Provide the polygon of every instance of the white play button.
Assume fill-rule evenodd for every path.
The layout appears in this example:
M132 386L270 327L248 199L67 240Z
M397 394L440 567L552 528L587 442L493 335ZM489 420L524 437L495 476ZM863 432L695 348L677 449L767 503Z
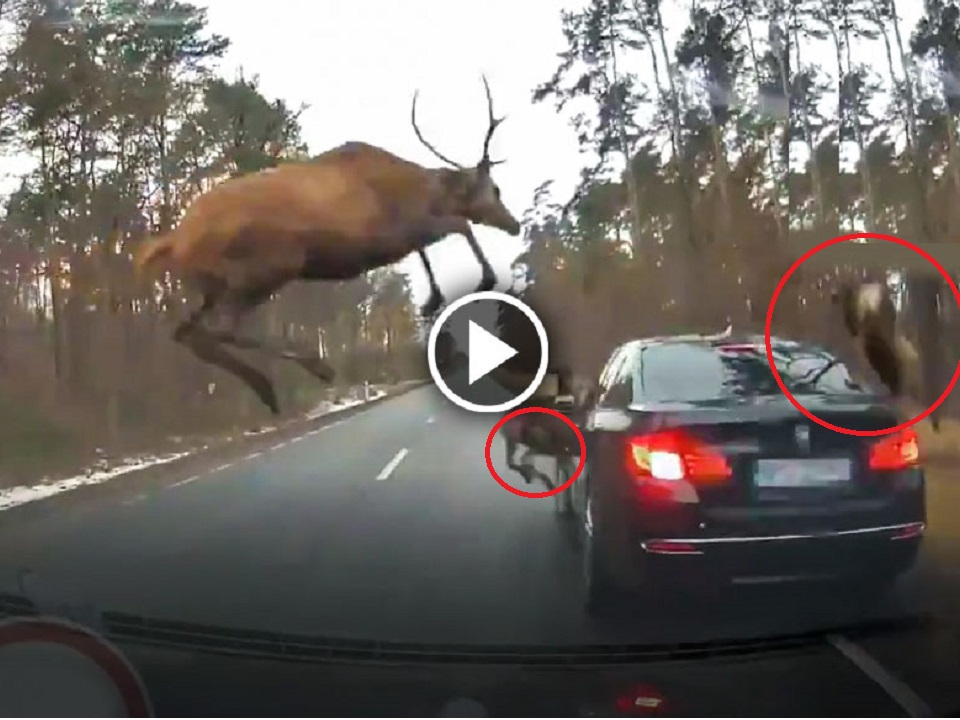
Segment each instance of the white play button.
M459 299L443 310L431 328L427 345L427 358L431 376L438 389L455 405L471 412L494 413L509 411L531 397L546 377L549 352L547 336L543 324L530 307L514 296L493 291L471 293ZM505 370L510 378L530 377L530 385L522 389L514 382L508 387L496 378Z
M510 359L518 354L516 350L479 326L470 319L468 335L468 383L471 385Z

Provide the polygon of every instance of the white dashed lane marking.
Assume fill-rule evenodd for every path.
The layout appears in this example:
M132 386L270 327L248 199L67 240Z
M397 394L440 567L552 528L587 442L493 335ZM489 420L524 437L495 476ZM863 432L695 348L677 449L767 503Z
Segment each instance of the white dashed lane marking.
M402 448L381 471L376 478L377 481L385 481L394 472L409 452L409 448Z

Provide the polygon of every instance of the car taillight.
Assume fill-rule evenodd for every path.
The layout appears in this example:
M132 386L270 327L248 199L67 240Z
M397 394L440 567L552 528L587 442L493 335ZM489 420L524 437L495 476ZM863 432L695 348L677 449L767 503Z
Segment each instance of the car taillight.
M732 470L726 458L719 452L681 430L667 430L631 438L628 443L628 464L635 477L667 481L687 480L695 484L726 480L732 476Z
M883 437L870 447L869 454L869 466L871 470L884 471L900 470L918 466L920 462L919 439L917 434L911 427L899 432Z

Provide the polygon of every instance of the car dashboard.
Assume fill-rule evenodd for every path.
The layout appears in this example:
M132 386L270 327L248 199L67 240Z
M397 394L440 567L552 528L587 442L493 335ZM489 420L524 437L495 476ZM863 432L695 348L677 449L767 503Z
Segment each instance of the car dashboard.
M881 689L871 683L830 646L832 632L893 635L928 632L923 617L878 622L865 626L768 638L671 645L519 646L453 646L321 638L190 624L105 611L99 616L97 632L120 650L140 677L155 716L316 716L472 717L495 716L604 717L668 716L885 716L897 710ZM34 614L28 600L6 596L0 604L7 618L29 618ZM836 686L839 678L846 691L824 692L823 687Z

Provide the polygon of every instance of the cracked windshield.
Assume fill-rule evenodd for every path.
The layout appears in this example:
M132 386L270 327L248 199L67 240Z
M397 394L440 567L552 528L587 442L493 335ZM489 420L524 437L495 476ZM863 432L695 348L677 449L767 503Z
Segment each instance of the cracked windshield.
M510 715L955 716L960 710L960 406L950 394L960 371L960 203L960 2L956 0L569 0L247 2L155 0L0 0L0 715Z

